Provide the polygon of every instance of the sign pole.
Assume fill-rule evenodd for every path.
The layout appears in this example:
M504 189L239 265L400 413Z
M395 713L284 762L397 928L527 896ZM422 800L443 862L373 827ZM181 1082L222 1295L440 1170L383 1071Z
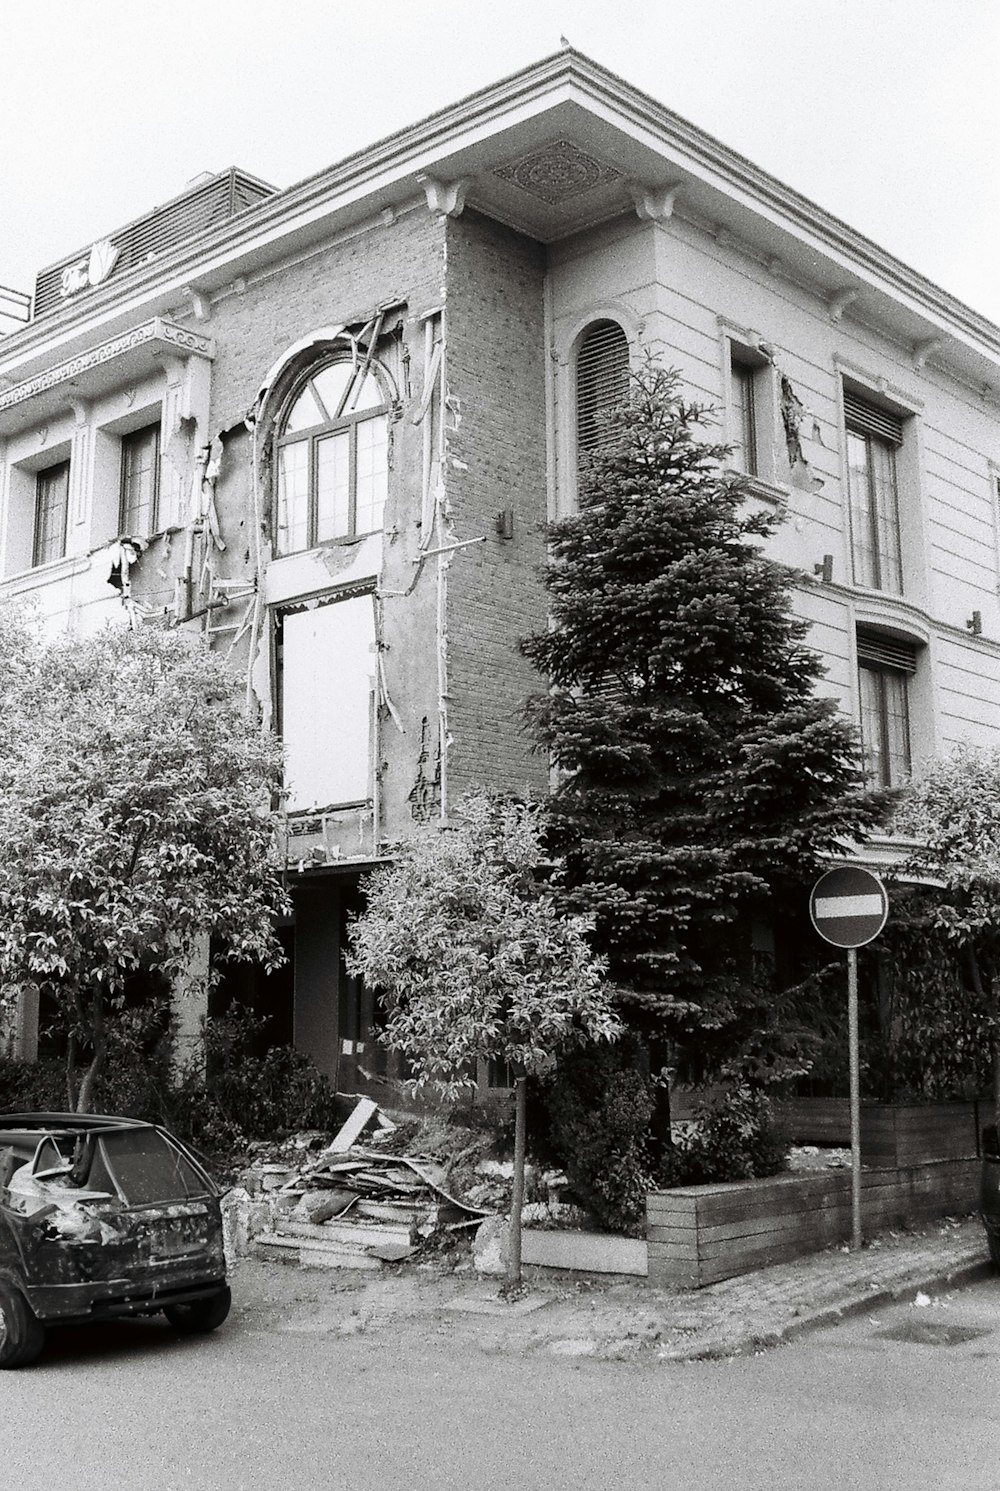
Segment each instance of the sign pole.
M860 1080L857 948L868 944L882 932L888 916L889 904L885 886L875 873L860 866L842 865L826 871L814 885L810 898L810 916L816 932L831 945L847 951L850 1119L851 1145L851 1208L852 1218L851 1247L856 1250L862 1246L861 1203Z
M852 1248L857 1251L862 1245L861 1204L860 1083L857 948L847 950L848 989L849 1079L851 1152Z

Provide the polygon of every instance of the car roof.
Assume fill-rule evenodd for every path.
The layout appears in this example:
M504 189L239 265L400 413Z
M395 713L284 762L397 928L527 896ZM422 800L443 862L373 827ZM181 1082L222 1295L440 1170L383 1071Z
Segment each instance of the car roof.
M114 1128L149 1129L155 1126L143 1120L103 1115L63 1113L18 1113L14 1114L0 1114L0 1132L38 1133L54 1130L74 1132L84 1132Z

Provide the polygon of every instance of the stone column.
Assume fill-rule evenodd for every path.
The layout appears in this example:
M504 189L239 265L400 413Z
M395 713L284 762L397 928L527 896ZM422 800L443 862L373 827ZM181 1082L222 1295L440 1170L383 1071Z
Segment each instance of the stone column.
M37 989L32 987L22 987L17 994L15 1002L3 1021L3 1046L17 1060L32 1063L38 1060L38 1045L39 998Z
M86 528L90 518L88 497L93 487L93 461L94 447L93 432L90 420L90 406L85 400L73 399L68 402L75 420L71 441L69 492L69 508L67 528L67 553L85 552L90 542ZM78 536L77 530L82 528L84 532Z

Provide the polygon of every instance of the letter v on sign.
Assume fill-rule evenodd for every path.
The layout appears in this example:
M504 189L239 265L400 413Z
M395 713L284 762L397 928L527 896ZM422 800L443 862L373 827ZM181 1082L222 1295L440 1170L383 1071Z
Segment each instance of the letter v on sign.
M841 866L827 871L816 883L810 897L810 915L816 931L829 943L843 949L857 948L871 942L884 928L888 913L888 897L881 879L871 871L855 866Z

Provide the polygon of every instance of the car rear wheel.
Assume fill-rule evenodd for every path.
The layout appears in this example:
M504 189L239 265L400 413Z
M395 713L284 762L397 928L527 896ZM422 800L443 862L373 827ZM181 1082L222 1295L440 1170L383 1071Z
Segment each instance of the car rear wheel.
M163 1311L171 1325L181 1334L198 1334L211 1332L220 1326L228 1316L231 1305L231 1292L229 1286L225 1286L207 1298L168 1307Z
M28 1364L37 1358L44 1344L44 1330L24 1296L17 1288L4 1280L0 1280L0 1369L14 1369Z

